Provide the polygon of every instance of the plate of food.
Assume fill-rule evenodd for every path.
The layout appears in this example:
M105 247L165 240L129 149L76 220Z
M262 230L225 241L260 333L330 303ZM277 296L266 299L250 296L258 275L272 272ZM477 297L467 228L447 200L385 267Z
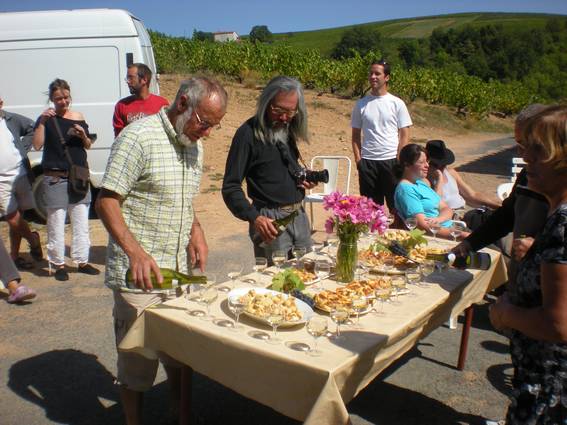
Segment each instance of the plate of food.
M284 317L284 321L279 327L288 327L295 326L306 323L314 314L312 308L304 302L294 297L284 293L264 288L254 288L246 287L235 289L229 292L228 297L229 301L236 298L243 302L246 306L243 313L247 316L255 320L264 324L269 325L267 317L273 312L277 311L282 313Z
M391 280L387 277L381 277L376 279L369 279L357 281L354 281L343 287L338 288L334 291L326 290L320 292L314 295L315 307L319 310L329 313L335 306L342 306L348 308L351 306L351 298L354 294L366 296L367 298L371 300L375 298L374 293L378 287L386 287L391 286ZM370 302L368 307L359 314L364 314L370 311L372 307ZM354 310L351 314L355 314Z

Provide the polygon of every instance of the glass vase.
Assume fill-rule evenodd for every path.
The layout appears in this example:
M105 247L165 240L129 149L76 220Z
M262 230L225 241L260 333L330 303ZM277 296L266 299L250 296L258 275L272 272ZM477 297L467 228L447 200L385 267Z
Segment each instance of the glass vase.
M349 283L354 280L355 274L357 268L358 254L357 242L358 238L357 234L352 235L339 235L339 244L337 252L336 265L336 279L338 282Z

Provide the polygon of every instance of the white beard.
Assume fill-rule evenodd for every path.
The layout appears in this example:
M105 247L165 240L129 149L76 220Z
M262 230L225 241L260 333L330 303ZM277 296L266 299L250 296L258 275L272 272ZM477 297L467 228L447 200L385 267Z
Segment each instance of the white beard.
M268 139L270 143L275 144L279 142L283 143L283 144L287 145L288 143L289 132L287 127L277 127L279 128L275 128L269 129Z
M192 109L188 109L186 112L178 116L174 126L177 136L179 142L186 147L192 146L195 142L191 141L183 132L187 122L191 119Z

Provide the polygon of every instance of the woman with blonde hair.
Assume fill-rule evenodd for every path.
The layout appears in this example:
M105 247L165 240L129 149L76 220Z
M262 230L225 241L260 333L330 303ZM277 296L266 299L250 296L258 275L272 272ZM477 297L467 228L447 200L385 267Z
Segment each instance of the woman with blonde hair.
M71 101L70 86L65 80L55 79L49 86L49 100L55 105L43 111L36 122L33 140L33 145L36 150L43 148L42 166L44 174L43 187L47 209L47 227L48 237L47 252L50 269L55 266L55 279L62 281L70 279L65 266L64 254L65 248L64 228L67 213L69 213L72 229L71 257L78 266L77 271L91 275L99 274L99 270L88 264L90 244L88 221L89 207L91 200L90 189L83 195L70 192L69 182L70 158L75 165L88 167L86 150L91 147L92 141L83 114L70 109Z
M514 370L512 403L508 409L506 424L567 424L567 106L552 106L531 118L525 125L520 142L528 178L528 188L544 195L549 203L549 212L545 225L524 257L518 268L516 282L490 309L490 319L496 330L511 329L510 349Z

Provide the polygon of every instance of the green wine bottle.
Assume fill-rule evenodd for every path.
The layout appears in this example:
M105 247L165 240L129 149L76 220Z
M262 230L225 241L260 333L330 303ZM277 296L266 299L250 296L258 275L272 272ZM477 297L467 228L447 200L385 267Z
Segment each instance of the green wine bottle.
M278 233L276 238L280 236L286 229L286 227L294 221L298 214L297 210L286 216L279 219L272 220L272 224L276 227ZM262 239L261 235L258 233L254 235L253 240L254 243L259 243L259 247L265 248L267 245Z
M449 253L428 253L426 256L427 259L437 261L461 269L471 269L488 270L491 265L491 258L488 253L480 252L470 252L464 256L458 256L451 252Z
M181 285L194 284L206 284L207 282L206 276L184 274L168 268L159 268L163 278L163 283L159 284L154 273L151 274L151 280L153 288L158 290L173 289ZM131 270L129 268L125 278L127 287L131 289L140 289L135 283L133 279Z

